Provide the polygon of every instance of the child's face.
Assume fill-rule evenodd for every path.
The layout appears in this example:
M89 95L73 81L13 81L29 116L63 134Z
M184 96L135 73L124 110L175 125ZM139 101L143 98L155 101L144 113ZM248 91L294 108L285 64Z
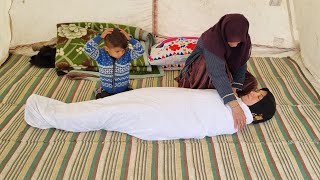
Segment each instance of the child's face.
M125 51L125 49L118 47L111 47L113 48L106 46L105 45L105 49L109 54L111 56L114 58L118 59L122 56L124 55Z

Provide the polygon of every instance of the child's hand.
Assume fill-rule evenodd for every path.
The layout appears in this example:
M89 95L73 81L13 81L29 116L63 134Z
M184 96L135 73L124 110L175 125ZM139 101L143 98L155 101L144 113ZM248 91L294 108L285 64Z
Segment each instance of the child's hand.
M127 39L128 40L132 39L131 38L127 32L122 29L120 29L120 32L125 35L125 36Z
M113 28L108 28L106 29L105 29L101 35L101 38L105 38L107 35L112 33L113 32Z

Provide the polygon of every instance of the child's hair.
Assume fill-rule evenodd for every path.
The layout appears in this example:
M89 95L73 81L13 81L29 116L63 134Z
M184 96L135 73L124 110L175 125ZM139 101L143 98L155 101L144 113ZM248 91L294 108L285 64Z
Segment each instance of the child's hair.
M108 47L114 48L115 47L119 47L123 49L126 49L128 45L128 43L127 39L123 33L122 34L118 28L114 28L111 34L107 35L105 38L105 45Z

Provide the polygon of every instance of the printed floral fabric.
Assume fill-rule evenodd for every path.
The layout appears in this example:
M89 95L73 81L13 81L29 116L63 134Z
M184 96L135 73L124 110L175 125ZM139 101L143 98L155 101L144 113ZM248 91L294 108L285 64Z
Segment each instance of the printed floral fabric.
M58 40L57 44L56 59L55 65L58 70L66 71L68 72L71 70L78 70L99 71L96 62L92 59L85 53L83 48L86 42L97 35L102 33L105 28L119 28L123 29L133 36L135 39L139 40L145 49L144 55L132 61L131 62L131 69L135 71L151 71L151 66L148 60L149 53L151 48L155 41L152 34L137 27L130 26L117 24L107 23L85 22L78 22L74 23L65 23L57 24L57 36ZM103 47L104 44L103 40L98 46Z

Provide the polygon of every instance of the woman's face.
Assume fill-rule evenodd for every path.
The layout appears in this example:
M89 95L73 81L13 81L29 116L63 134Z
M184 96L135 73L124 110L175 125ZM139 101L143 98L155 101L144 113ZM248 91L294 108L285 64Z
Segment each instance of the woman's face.
M250 106L260 101L267 93L267 91L261 90L255 90L257 91L252 91L248 94L244 96L241 97L241 99L246 105Z
M237 47L237 45L241 42L228 42L229 46L232 47Z

